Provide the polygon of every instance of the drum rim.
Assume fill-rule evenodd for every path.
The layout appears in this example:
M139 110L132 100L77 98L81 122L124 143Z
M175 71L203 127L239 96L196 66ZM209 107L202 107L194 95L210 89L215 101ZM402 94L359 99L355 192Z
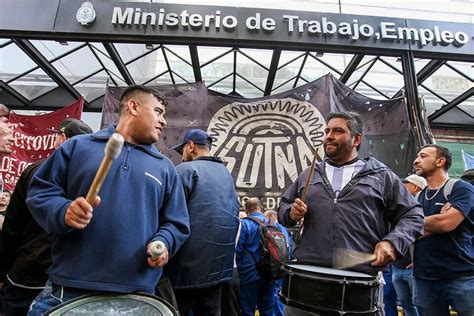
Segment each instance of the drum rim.
M349 314L361 314L374 313L378 311L378 308L374 305L371 310L358 311L348 310L341 311L339 310L332 309L320 307L316 307L302 303L298 301L293 299L287 298L281 293L279 293L279 298L286 306L295 307L307 312L315 312L319 313L322 312L341 313L341 312Z
M94 294L90 294L82 295L78 297L72 299L58 305L44 313L43 315L50 315L54 312L66 312L77 303L82 300L90 298L95 298L95 300L91 300L90 302L100 301L109 298L145 298L144 302L155 302L157 301L166 306L174 316L178 316L178 314L174 307L168 302L158 296L147 293L137 292L139 293L114 293Z

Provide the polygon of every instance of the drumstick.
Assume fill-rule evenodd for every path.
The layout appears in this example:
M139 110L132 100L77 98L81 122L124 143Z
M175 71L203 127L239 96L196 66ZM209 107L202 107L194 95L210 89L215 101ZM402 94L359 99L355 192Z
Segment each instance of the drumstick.
M301 195L300 199L303 203L305 201L306 193L307 193L307 189L309 185L313 175L315 163L316 162L318 149L317 148L315 153L314 153L311 165L309 174L305 184L305 186L303 189L302 195Z
M376 255L368 253L360 252L355 250L339 248L335 248L333 262L333 266L338 269L346 269L362 264L370 262L376 260Z
M149 251L152 259L156 259L161 256L166 248L166 247L162 241L156 241L151 243Z
M123 136L115 132L109 139L105 147L104 152L104 157L94 179L92 184L86 197L88 203L92 204L101 187L109 169L113 161L120 153L124 143L124 139Z

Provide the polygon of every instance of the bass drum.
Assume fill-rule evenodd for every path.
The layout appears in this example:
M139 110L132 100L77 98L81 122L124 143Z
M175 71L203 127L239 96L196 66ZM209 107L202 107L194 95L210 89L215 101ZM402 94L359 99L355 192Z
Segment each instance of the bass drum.
M280 300L286 305L309 312L324 315L378 315L378 306L381 288L381 284L377 277L361 273L302 264L288 264L283 266L284 276L284 280L282 289L280 293Z
M138 294L127 294L121 295L109 294L99 295L85 295L68 301L55 307L44 314L54 316L60 315L75 316L105 316L126 315L155 316L159 315L168 316L178 316L177 311L168 303L158 297L143 293Z

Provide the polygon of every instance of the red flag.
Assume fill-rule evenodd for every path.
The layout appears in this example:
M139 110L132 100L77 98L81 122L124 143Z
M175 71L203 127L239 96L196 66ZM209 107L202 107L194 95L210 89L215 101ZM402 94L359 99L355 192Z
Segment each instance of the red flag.
M54 144L56 136L49 128L58 128L62 120L69 117L80 119L82 114L84 100L81 96L81 98L69 105L54 112L42 115L22 115L11 112L9 120L13 127L14 144L12 153L3 157L0 168L4 181L4 187L12 191L21 173L26 167L33 162L48 157L54 150Z

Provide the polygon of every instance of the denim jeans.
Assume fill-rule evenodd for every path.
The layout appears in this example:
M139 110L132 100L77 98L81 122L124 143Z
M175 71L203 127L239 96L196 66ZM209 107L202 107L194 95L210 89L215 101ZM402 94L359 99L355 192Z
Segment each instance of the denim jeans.
M464 278L436 280L426 280L415 278L415 301L418 311L421 316L449 316L449 305L457 311L458 316L470 316L474 315L474 277L462 277Z
M65 302L77 297L88 294L87 292L79 290L67 288L67 289L61 286L55 286L48 280L44 289L33 301L28 312L28 316L39 316L58 305Z
M389 272L385 272L384 271L383 276L385 283L383 287L383 302L386 316L396 316L398 315L397 306L397 294L394 287L393 288L392 279L392 268L391 266Z
M403 309L405 316L418 316L418 312L414 303L414 288L413 269L410 269L393 267L392 274L392 282L395 289L398 297Z

